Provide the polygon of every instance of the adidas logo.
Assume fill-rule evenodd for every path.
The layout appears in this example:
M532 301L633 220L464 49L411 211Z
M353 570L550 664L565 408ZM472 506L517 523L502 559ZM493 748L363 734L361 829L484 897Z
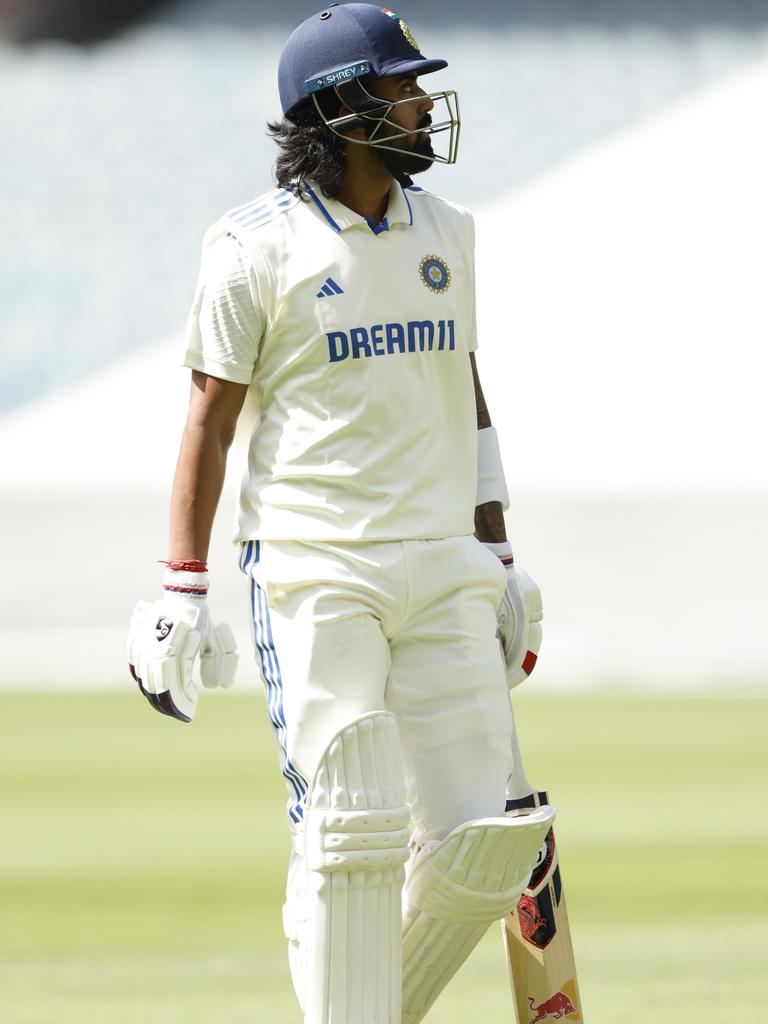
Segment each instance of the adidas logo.
M320 292L318 292L316 297L320 299L324 297L331 297L335 295L339 295L344 293L343 290L333 279L328 277Z

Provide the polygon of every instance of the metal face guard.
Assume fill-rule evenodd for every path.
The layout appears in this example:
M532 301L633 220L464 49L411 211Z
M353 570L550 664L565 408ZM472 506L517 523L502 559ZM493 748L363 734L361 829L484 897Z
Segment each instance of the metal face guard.
M408 156L413 155L413 150L392 143L422 134L436 135L448 132L447 153L434 153L433 162L451 165L456 162L461 128L460 110L458 94L453 90L430 93L391 102L385 101L369 92L360 79L332 87L338 99L353 112L349 115L328 119L322 109L317 92L311 96L325 125L336 135L348 142L384 149ZM435 105L444 104L445 112L442 120L434 120L424 129L409 131L392 119L391 114L394 109L410 103L423 102L426 95ZM368 137L364 139L351 138L349 133L362 126L368 128Z

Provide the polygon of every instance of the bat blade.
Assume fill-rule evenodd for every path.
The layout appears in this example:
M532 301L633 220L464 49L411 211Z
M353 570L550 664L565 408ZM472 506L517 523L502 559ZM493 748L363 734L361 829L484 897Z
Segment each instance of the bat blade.
M557 854L554 831L549 831L527 889L521 897L516 907L502 922L502 932L513 993L518 1024L538 1024L555 1020L583 1024L583 1018L571 937ZM523 776L518 755L518 778L514 790L528 789L526 794L507 800L507 814L522 814L548 802L547 793L531 791Z

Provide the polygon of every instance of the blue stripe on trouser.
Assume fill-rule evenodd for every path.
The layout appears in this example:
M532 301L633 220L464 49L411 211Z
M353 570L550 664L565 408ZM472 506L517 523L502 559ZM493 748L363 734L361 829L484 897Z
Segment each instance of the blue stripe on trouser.
M307 782L290 762L287 753L287 731L282 699L283 685L279 662L274 644L266 594L251 576L251 608L255 643L260 658L263 677L265 681L268 713L277 737L281 758L281 770L296 801L289 808L289 816L295 824L302 820L307 787ZM240 567L245 574L251 575L250 571L260 560L260 542L250 541L243 545L240 562Z

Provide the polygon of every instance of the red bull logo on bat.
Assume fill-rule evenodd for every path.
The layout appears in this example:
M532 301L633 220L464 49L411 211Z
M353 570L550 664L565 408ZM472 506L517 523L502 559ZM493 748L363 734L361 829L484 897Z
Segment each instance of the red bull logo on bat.
M563 985L563 990L558 991L543 1002L537 1005L532 997L528 997L531 1009L535 1015L529 1019L529 1024L536 1024L547 1019L559 1020L566 1017L574 1021L581 1021L581 1015L576 1004L577 1000L575 984L572 980Z
M576 1012L575 1008L569 998L563 992L557 992L546 1001L536 1006L533 999L529 996L529 1001L532 1010L536 1011L535 1016L531 1018L529 1024L536 1024L546 1018L560 1019L567 1014L571 1014Z

